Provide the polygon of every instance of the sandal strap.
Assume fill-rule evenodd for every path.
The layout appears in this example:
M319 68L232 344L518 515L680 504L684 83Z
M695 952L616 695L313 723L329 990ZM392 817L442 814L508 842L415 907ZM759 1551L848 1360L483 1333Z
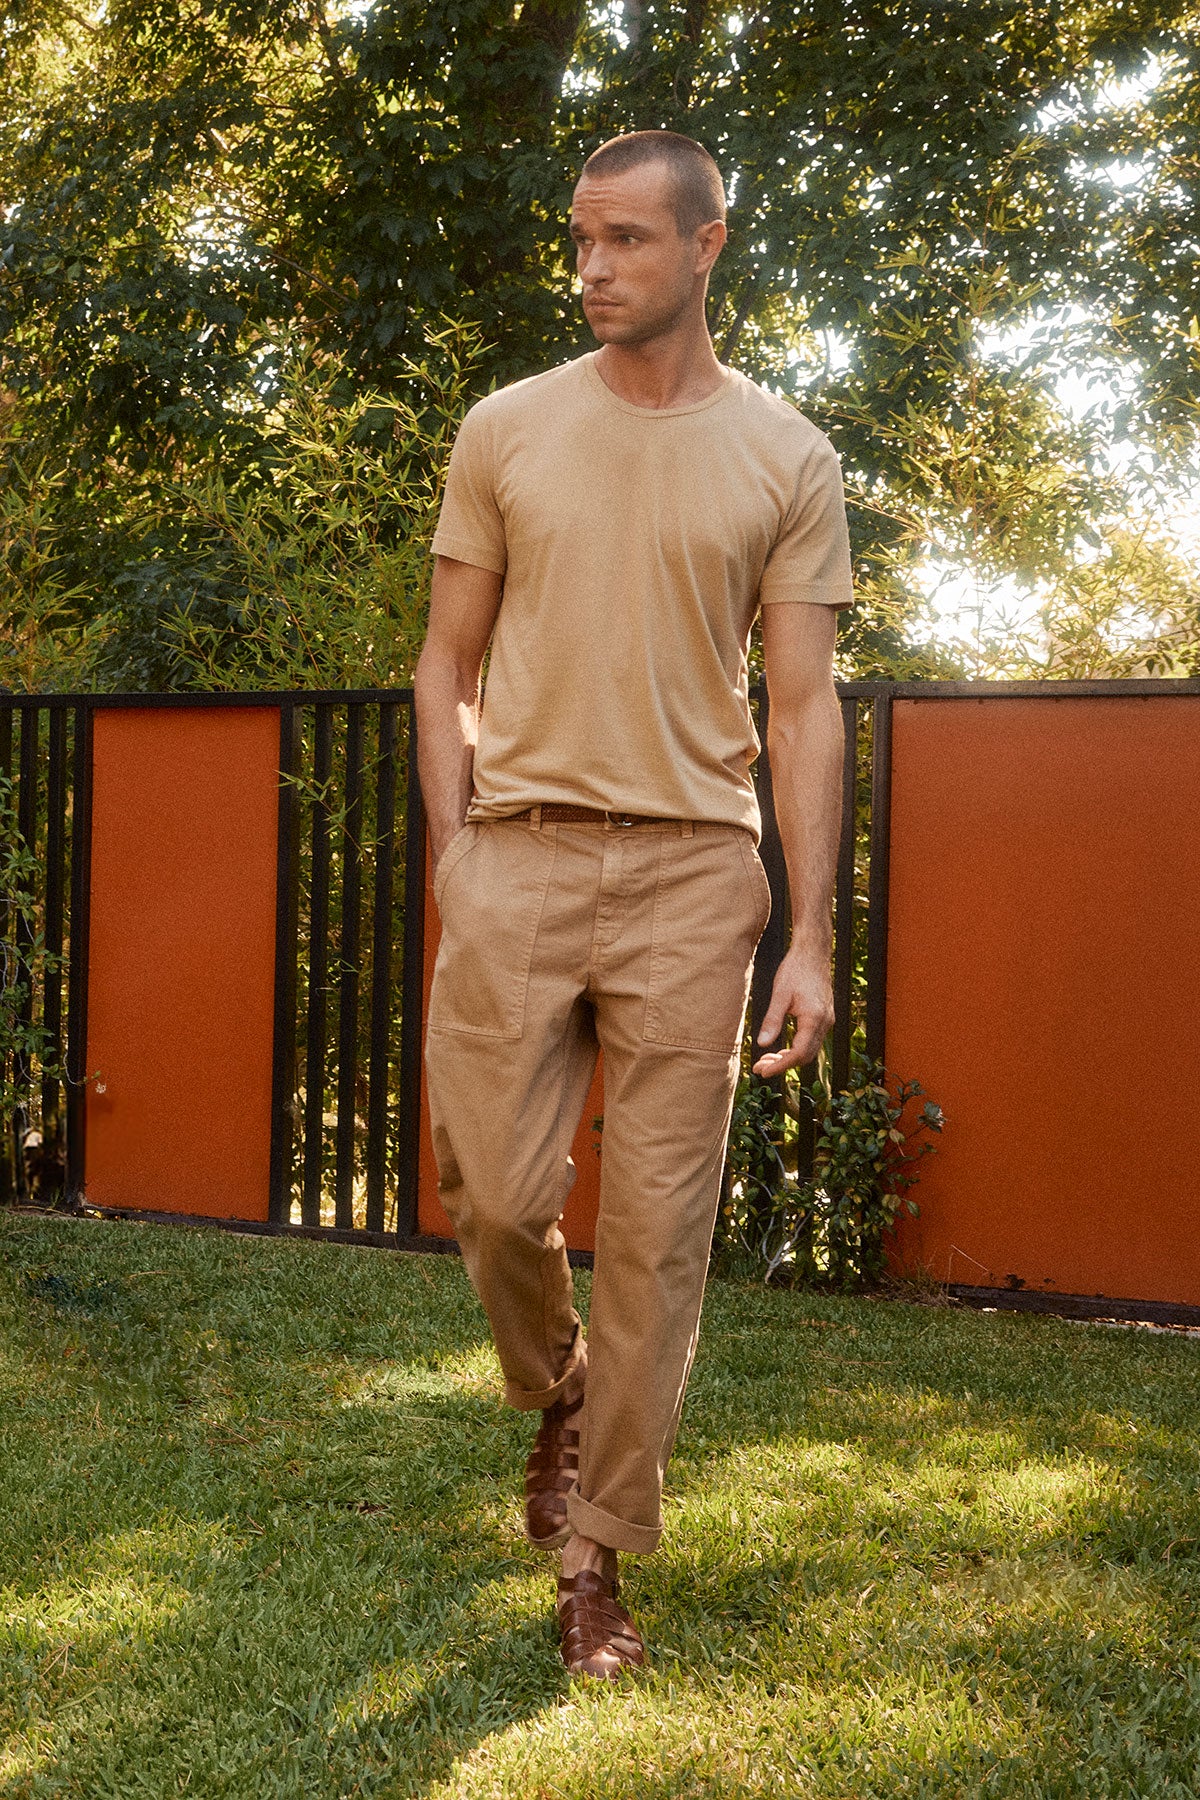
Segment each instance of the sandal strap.
M580 1433L576 1425L567 1423L578 1414L584 1403L584 1394L580 1393L572 1402L559 1401L543 1410L541 1422L525 1466L526 1537L538 1547L549 1547L562 1541L569 1532L565 1498L578 1484Z
M578 1478L577 1471L568 1469L549 1471L531 1471L526 1473L525 1484L526 1494L531 1495L535 1493L551 1493L568 1494L575 1486Z
M560 1578L558 1585L558 1609L563 1659L569 1669L574 1669L599 1652L606 1652L622 1665L637 1666L644 1661L643 1641L631 1617L617 1599L618 1584L609 1582L593 1571L586 1570L571 1579Z

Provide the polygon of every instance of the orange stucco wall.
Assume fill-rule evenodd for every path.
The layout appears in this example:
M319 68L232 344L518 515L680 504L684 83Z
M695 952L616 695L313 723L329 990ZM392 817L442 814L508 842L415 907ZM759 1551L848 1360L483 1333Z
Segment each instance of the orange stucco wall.
M918 1079L947 1114L938 1152L920 1165L919 1216L900 1231L899 1259L956 1282L1200 1304L1200 1185L1192 1128L1200 1082L1200 804L1200 697L896 701L894 710L886 1057L893 1073Z
M267 1218L272 1052L279 713L275 708L137 708L97 711L94 726L87 1064L86 1194L95 1205L261 1220Z
M602 1059L600 1059L571 1153L578 1174L563 1215L562 1230L569 1248L593 1251L599 1202L600 1158L592 1121L603 1113ZM455 1233L438 1197L436 1168L432 1147L424 1060L422 1056L422 1081L418 1200L418 1229L432 1236L452 1238ZM440 926L432 892L431 858L426 855L424 990L424 1018L428 1018L428 1001L435 958L440 940Z

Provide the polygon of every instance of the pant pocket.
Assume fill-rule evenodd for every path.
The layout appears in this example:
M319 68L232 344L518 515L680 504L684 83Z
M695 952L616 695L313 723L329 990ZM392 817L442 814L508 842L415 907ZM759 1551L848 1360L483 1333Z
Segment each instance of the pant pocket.
M737 838L745 869L758 909L758 925L756 935L756 943L769 921L774 905L769 879L764 866L752 840L747 832L738 831Z
M472 823L464 823L450 840L442 854L433 879L433 897L440 913L445 886L455 865L470 848L476 828Z
M448 847L438 871L442 932L430 994L428 1030L511 1040L521 1038L532 957L555 854L554 834L529 831L515 826L474 822Z
M655 902L643 1038L655 1043L730 1055L740 1042L755 947L769 912L770 897L765 878L754 881L740 841L747 834L733 828L699 830L691 837L662 836Z

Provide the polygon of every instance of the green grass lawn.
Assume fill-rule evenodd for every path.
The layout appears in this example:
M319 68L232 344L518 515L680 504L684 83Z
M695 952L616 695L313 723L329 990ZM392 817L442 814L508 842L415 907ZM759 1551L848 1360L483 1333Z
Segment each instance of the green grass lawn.
M799 1296L715 1282L670 1484L667 1534L657 1556L627 1563L626 1596L649 1642L653 1668L610 1689L570 1684L559 1665L550 1609L552 1563L523 1544L516 1496L531 1422L503 1410L482 1320L457 1260L130 1225L56 1221L0 1215L0 1794L3 1800L398 1796L616 1799L639 1796L1180 1796L1200 1796L1200 1453L1196 1433L1200 1340L1024 1317Z

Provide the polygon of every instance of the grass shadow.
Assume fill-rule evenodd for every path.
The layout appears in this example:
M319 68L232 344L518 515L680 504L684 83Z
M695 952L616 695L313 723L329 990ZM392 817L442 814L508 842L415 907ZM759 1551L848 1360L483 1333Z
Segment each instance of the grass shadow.
M1194 1432L1198 1344L1063 1323L767 1292L714 1281L671 1483L664 1549L629 1570L628 1595L652 1645L653 1669L609 1692L569 1687L555 1656L551 1568L520 1542L517 1494L529 1423L503 1408L479 1310L456 1261L153 1229L0 1220L0 1795L5 1800L160 1800L184 1790L215 1800L428 1796L428 1800L630 1800L634 1796L1107 1796L1195 1794L1200 1752L1200 1457Z

